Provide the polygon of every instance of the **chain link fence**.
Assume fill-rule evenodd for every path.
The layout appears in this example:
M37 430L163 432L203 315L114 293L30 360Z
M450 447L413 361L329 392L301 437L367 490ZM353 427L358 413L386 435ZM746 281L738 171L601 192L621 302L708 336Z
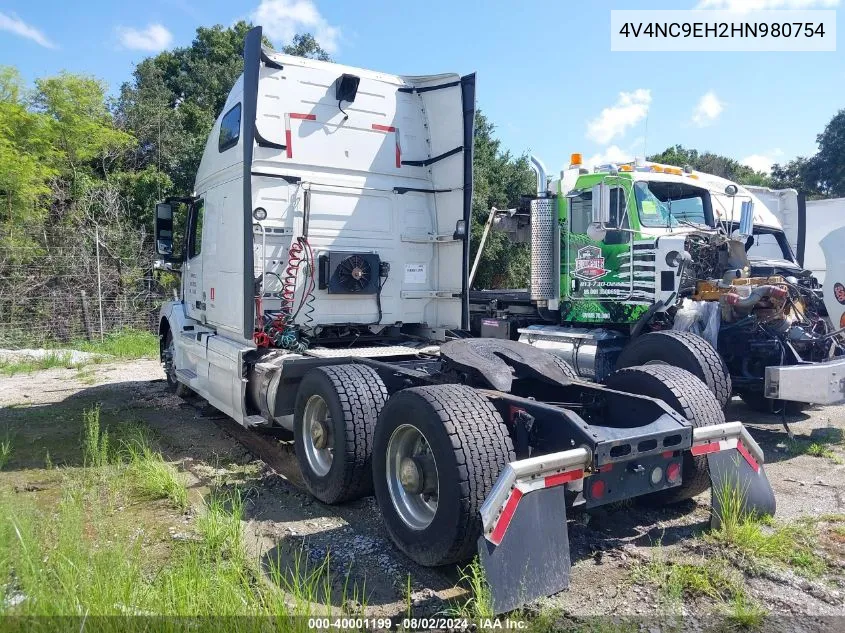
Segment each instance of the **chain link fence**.
M98 341L111 332L127 328L156 332L159 307L172 294L175 280L168 277L169 273L153 273L152 237L146 231L95 225L45 230L41 235L3 236L0 240L0 348L15 349L63 344L79 340Z

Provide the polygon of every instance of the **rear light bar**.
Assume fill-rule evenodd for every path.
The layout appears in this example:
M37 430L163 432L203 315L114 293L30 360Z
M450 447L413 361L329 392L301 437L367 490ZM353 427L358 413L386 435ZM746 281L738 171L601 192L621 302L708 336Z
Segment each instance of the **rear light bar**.
M579 448L515 461L506 465L480 510L484 537L495 546L500 544L522 497L533 491L556 486L581 479L588 475L585 471L593 462L592 452L584 448ZM686 449L694 455L704 455L715 452L736 449L757 473L763 462L763 451L740 422L731 422L712 426L693 429L692 446ZM666 467L665 476L670 483L675 483L681 476L680 464L674 462ZM596 480L596 485L600 485L600 489L590 491L598 499L604 494L604 482ZM600 473L612 469L612 463L599 468ZM674 451L666 451L661 455L668 459L674 455Z

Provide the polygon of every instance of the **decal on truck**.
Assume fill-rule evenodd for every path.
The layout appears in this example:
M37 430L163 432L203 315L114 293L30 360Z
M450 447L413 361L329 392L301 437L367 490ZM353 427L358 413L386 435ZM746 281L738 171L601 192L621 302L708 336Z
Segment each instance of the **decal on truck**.
M575 261L575 265L573 275L584 280L593 280L598 279L606 275L609 271L604 268L605 260L599 247L595 246L586 246L578 249Z

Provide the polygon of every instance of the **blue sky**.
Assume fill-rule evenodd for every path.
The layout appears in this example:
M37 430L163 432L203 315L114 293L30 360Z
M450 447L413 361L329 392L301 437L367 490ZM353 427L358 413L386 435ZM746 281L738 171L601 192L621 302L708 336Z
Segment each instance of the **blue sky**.
M610 9L680 9L706 5L716 8L750 4L758 8L833 8L837 10L837 29L843 31L843 4L838 0L689 0L601 1L427 0L423 2L376 0L155 0L120 3L109 0L86 0L70 8L67 0L1 0L0 5L0 63L17 66L28 81L64 70L92 74L106 81L113 92L130 76L134 63L164 47L189 45L197 25L229 24L243 17L260 24L277 47L297 31L312 31L340 63L403 74L427 74L447 71L478 72L478 105L495 124L505 147L516 153L534 152L553 172L568 162L570 152L581 152L589 159L618 159L655 152L674 144L722 153L760 167L816 152L815 136L845 103L845 44L835 53L610 53Z

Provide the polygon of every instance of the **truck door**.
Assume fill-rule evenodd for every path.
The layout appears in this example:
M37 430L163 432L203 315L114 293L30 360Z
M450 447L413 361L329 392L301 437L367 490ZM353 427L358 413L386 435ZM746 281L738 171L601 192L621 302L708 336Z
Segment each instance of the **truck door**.
M569 286L565 290L569 299L586 302L616 302L628 300L633 292L632 257L632 232L625 230L608 230L603 240L592 240L588 234L588 228L591 222L592 190L587 189L568 197L568 218L566 234L565 264ZM611 225L626 229L630 226L624 191L620 186L610 189ZM597 303L594 311L591 307L584 316L591 320L602 320L607 311ZM589 316L594 313L601 316Z
M183 294L187 316L201 322L205 322L206 306L206 298L203 286L202 263L202 239L205 201L201 198L190 206L189 210L186 236L185 257L185 262L183 274Z

